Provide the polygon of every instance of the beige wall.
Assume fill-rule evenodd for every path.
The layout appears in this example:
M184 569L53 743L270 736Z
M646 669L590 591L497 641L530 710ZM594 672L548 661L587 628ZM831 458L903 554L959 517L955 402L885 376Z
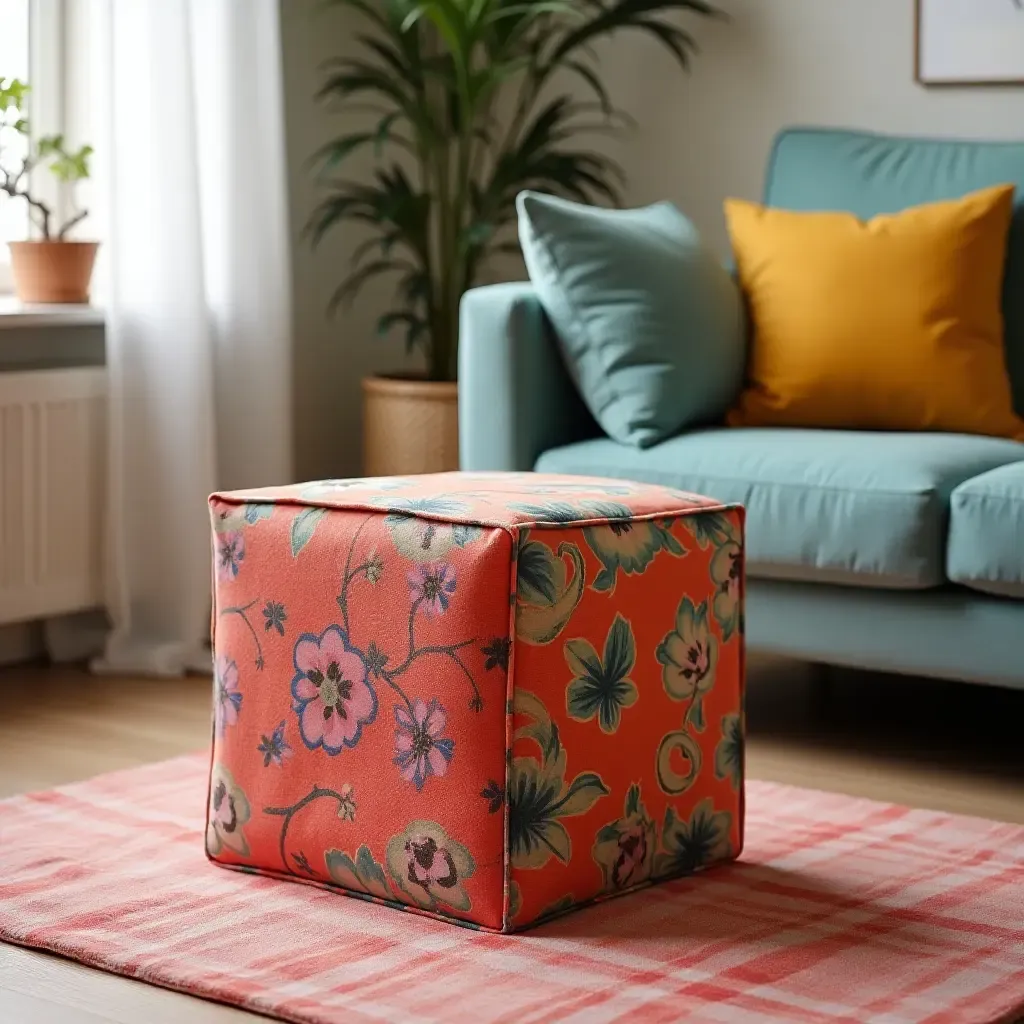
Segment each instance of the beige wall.
M667 60L655 62L647 48L616 49L617 64L608 71L618 97L632 112L644 111L642 129L623 157L631 180L631 201L641 203L667 197L678 203L722 250L726 246L721 204L727 194L758 199L771 140L780 127L797 124L845 126L913 134L1024 139L1024 87L925 89L913 82L913 0L718 0L731 17L727 23L695 25L702 48L689 78L672 77Z
M294 387L296 474L301 479L350 476L360 473L360 380L363 374L406 366L401 340L387 341L375 337L375 317L387 307L388 290L379 286L367 288L349 311L342 310L331 319L325 309L335 288L345 275L349 253L367 236L349 225L336 230L314 254L300 233L319 195L305 161L326 141L351 129L352 122L313 100L322 78L321 64L329 58L345 54L357 21L347 12L328 8L319 0L281 0L286 120L291 215L295 239L293 246L295 344ZM366 174L372 161L353 160L351 171L356 178Z
M825 124L912 133L975 137L1024 137L1024 88L923 89L913 82L913 0L718 0L731 19L723 23L691 22L702 47L689 77L680 76L667 56L645 41L623 38L604 50L604 77L618 102L638 118L640 129L616 148L630 179L628 199L634 205L669 197L688 213L719 249L726 248L720 202L728 195L758 198L771 137L785 124ZM387 291L365 292L352 311L329 323L323 310L357 238L346 231L313 256L302 243L295 246L297 468L302 477L342 475L358 472L359 377L365 372L402 365L402 348L373 338L373 320L387 302ZM351 36L352 22L337 12L316 14L314 0L282 0L292 215L297 228L306 219L315 194L302 161L344 122L313 105L320 61L341 52Z

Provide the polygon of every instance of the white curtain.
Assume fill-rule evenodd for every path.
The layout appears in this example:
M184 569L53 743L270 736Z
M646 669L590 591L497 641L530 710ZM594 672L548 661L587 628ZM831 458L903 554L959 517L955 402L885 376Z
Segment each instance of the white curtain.
M97 203L104 243L99 285L107 316L107 354L111 390L110 513L108 605L114 627L95 670L172 676L194 668L209 671L210 542L206 497L213 490L291 480L290 281L278 0L94 0L93 45Z

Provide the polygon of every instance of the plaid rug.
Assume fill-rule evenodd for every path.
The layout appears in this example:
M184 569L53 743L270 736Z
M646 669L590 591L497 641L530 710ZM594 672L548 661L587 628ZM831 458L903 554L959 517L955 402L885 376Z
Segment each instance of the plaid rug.
M748 784L748 839L742 862L604 903L518 936L474 932L302 885L230 872L207 864L202 841L207 758L194 755L0 803L0 939L55 952L109 971L296 1022L613 1022L942 1024L1014 1021L1024 1009L1024 828L758 782Z

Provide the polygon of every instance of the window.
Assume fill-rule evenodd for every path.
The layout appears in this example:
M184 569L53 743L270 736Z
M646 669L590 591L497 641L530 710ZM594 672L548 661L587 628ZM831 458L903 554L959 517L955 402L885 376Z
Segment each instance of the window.
M28 104L33 133L37 135L55 134L64 130L64 65L65 57L64 40L67 15L65 0L0 0L0 77L27 80L32 88ZM28 237L32 225L24 201L10 201L0 194L0 294L10 290L9 255L4 242ZM55 182L47 175L40 175L33 182L33 189L58 209L62 209L63 198ZM3 147L16 162L17 154L11 146L11 133L4 132Z
M30 52L29 30L30 14L30 0L0 0L0 78L15 77L24 80L29 78ZM24 238L28 228L28 215L24 202L12 201L0 195L0 242ZM0 291L4 291L9 284L8 253L5 246L0 246ZM19 155L13 148L12 132L6 131L0 135L0 147L16 159Z

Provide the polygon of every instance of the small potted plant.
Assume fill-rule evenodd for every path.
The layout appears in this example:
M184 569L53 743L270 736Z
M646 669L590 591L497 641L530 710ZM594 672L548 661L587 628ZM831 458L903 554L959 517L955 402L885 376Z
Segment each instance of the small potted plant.
M38 240L9 242L13 278L18 299L26 303L86 303L89 299L90 284L98 246L96 242L68 240L68 233L87 217L87 210L72 208L65 219L59 220L51 205L34 192L29 180L33 171L44 167L67 189L89 176L89 159L93 151L88 144L72 150L67 147L63 135L51 135L32 140L29 121L24 112L29 85L17 79L0 79L0 195L27 203L31 221L41 236Z
M398 302L378 320L378 334L402 328L409 349L422 349L427 372L364 379L364 471L371 476L458 468L457 385L459 303L464 292L478 283L489 257L518 249L514 235L516 195L527 188L582 201L618 202L623 175L612 159L574 142L582 133L620 127L630 121L615 110L600 76L593 44L621 31L641 32L662 45L685 68L695 41L671 16L680 11L709 16L718 12L702 0L479 0L463 3L433 0L333 0L365 21L358 55L330 61L319 98L336 102L342 111L374 114L364 127L327 143L313 159L326 194L309 219L308 233L314 245L339 225L371 229L369 237L354 250L351 271L334 292L331 310L351 300L369 279L392 274ZM378 167L371 181L348 180L338 173L351 155L370 147Z

